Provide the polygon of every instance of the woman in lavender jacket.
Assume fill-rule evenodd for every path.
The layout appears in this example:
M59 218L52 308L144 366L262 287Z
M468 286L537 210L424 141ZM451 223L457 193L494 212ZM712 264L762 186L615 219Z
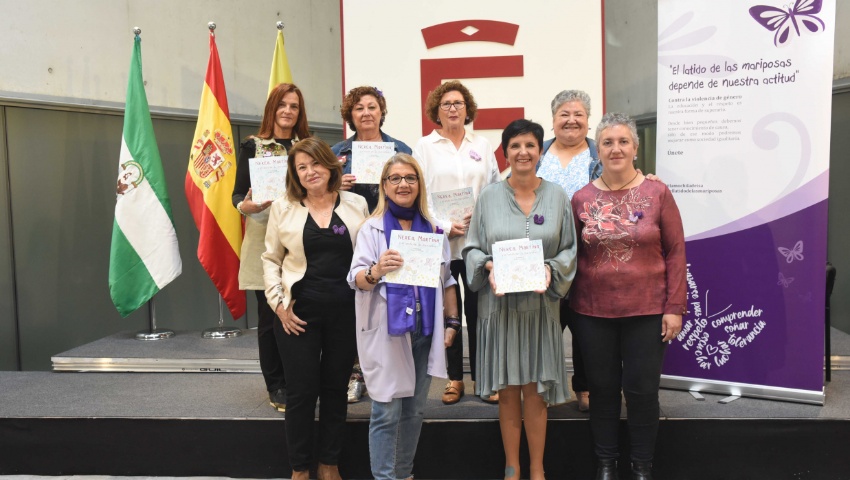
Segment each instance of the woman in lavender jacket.
M456 283L450 273L450 243L444 238L441 265L441 288L416 287L387 283L382 276L400 268L404 261L397 250L387 249L391 230L399 230L434 233L427 211L427 196L421 169L414 158L406 154L395 154L386 164L382 172L377 209L361 227L358 234L348 281L355 291L356 333L358 352L365 380L372 402L369 437L369 445L372 474L375 479L412 479L413 462L432 375L447 378L445 348L451 344L460 325L455 291Z

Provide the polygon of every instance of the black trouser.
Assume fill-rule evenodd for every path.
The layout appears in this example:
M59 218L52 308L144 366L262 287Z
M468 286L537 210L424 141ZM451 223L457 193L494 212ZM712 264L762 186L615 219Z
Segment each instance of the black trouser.
M279 322L278 318L267 302L264 291L255 290L258 304L258 321L257 334L260 366L267 389L269 393L286 387L285 374L276 338L274 324Z
M572 339L572 360L574 373L572 377L572 388L574 392L584 392L588 391L587 382L584 363L577 331L574 325L574 316L576 315L569 307L569 299L565 298L560 300L560 320L562 331L569 326Z
M327 465L337 465L345 433L345 423L347 412L347 386L356 350L354 301L335 302L300 299L296 301L293 310L294 314L307 323L299 335L285 333L280 322L274 323L284 366L287 373L287 401L285 427L290 464L294 471L304 471L310 468L313 457L313 435L316 401L320 397L318 432L318 461Z
M654 315L620 318L599 318L576 314L575 321L584 357L591 402L590 420L597 456L601 459L617 458L619 454L618 447L618 430L621 407L621 391L625 394L632 461L648 462L652 460L658 428L660 411L658 397L663 359L667 344L661 341L661 315Z
M470 290L468 285L466 269L463 260L452 260L450 266L452 275L459 284L456 290L458 310L463 304L463 314L466 318L471 375L472 381L476 380L477 326L478 314L477 293ZM457 332L452 346L446 349L448 375L450 380L463 380L463 328ZM462 303L460 289L463 285L465 302Z

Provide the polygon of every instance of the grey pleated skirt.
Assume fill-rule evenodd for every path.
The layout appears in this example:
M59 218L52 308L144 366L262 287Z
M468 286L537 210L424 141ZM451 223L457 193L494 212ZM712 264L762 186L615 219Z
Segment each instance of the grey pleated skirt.
M510 385L523 385L536 382L538 392L549 405L563 404L569 400L568 378L564 360L562 331L559 320L558 300L552 300L545 296L529 292L496 297L487 292L487 299L479 299L478 343L476 360L477 377L475 394L484 397L492 395Z

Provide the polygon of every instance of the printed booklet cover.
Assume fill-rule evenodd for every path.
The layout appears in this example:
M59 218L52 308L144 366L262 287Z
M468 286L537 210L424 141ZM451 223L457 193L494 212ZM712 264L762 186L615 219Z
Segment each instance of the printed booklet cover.
M436 288L440 286L440 267L442 262L444 234L425 233L393 230L391 236L389 248L399 252L404 262L401 269L385 274L386 282Z
M261 203L275 200L280 197L285 193L285 187L287 168L287 156L271 156L265 157L249 158L249 167L253 201L257 203Z
M494 243L492 247L493 257L493 266L497 290L498 294L542 290L546 289L545 278L545 271L542 239L532 240L526 238L522 239L503 241Z

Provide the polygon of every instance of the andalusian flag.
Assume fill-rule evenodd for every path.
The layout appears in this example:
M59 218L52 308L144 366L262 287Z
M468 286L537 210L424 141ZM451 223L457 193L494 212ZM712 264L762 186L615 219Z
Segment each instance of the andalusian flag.
M119 313L125 317L140 307L181 273L182 266L163 169L154 133L142 77L141 54L141 38L136 34L130 68L116 192L117 198L110 256L109 285L111 297Z
M268 94L280 83L292 83L292 78L286 53L284 43L283 29L279 29L275 46L271 68Z
M210 32L210 55L202 93L194 139L191 149L185 186L189 207L200 232L198 250L198 258L226 303L234 319L240 318L246 311L245 293L239 290L238 279L242 233L241 216L231 203L236 173L235 143L233 139L222 72L214 34Z

